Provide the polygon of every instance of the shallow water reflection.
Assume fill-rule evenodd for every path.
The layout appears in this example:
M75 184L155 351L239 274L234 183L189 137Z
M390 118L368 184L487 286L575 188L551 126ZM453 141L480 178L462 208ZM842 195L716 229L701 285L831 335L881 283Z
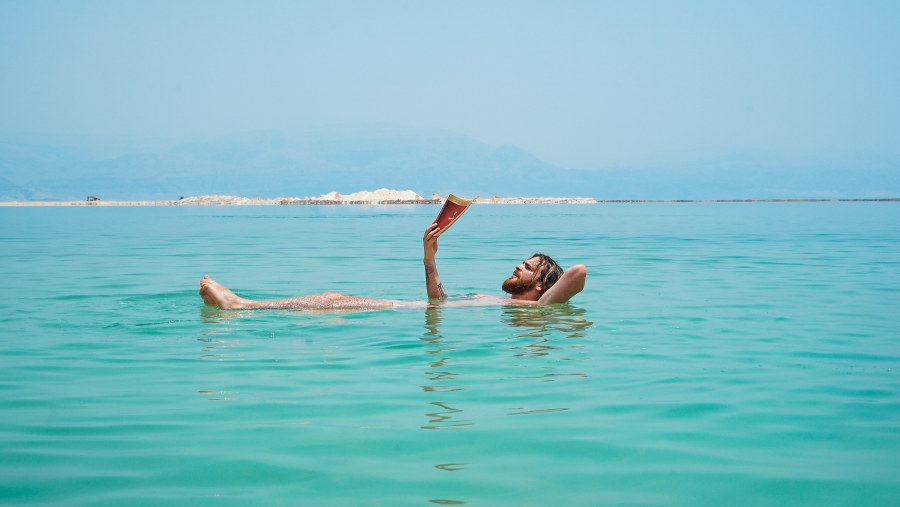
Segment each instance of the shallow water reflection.
M562 334L564 338L583 338L588 330L593 326L593 322L584 319L585 309L566 304L537 306L503 306L503 321L521 330L519 336L541 338L558 334Z
M227 349L233 348L238 344L238 340L228 340L208 338L198 338L197 341L205 344L201 349L200 359L209 360L220 360L242 358L244 353L227 353Z
M428 360L428 368L423 372L430 384L420 386L424 392L435 393L443 393L466 390L466 386L457 382L462 378L460 373L448 370L452 363L450 355L454 352L453 348L446 346L444 337L441 332L440 327L443 309L439 307L430 307L425 310L425 332L421 340L429 345L425 352ZM448 401L432 401L427 403L432 406L425 415L429 424L421 426L422 429L433 430L460 430L472 425L474 421L457 417L463 410L452 406ZM437 407L443 410L434 411L432 407Z
M583 338L594 323L584 318L585 310L571 305L553 305L540 307L503 307L503 321L511 325L520 331L511 340L515 344L510 347L514 358L525 359L542 359L538 361L516 361L516 366L530 371L517 377L523 379L538 379L543 382L549 382L566 377L577 377L586 378L587 374L582 371L573 371L569 369L572 363L560 363L585 359ZM513 413L515 414L530 413L543 413L547 411L557 411L561 409L534 410ZM561 370L560 364L565 365Z
M430 418L428 422L433 424L421 427L422 429L435 430L461 430L476 423L471 420L461 419L456 416L464 411L453 407L449 403L435 402L429 402L429 405L437 406L440 410L425 414Z
M586 310L568 305L555 305L548 307L503 307L499 312L501 322L509 325L514 332L501 343L494 339L487 342L473 341L471 336L457 336L458 332L472 333L471 323L465 319L473 316L439 306L425 309L424 332L420 340L426 344L424 352L427 366L422 370L427 382L420 386L423 392L432 393L438 398L427 402L429 406L425 413L427 423L420 428L430 430L469 430L478 421L463 415L468 405L477 411L509 415L531 415L570 411L571 407L557 406L527 406L510 404L502 405L499 400L513 398L520 392L519 386L510 384L508 380L551 382L559 380L587 378L588 374L572 367L586 358L583 339L594 323L585 318ZM497 368L497 353L503 350L509 351L506 359L504 368ZM496 313L483 313L474 317L486 318L485 326L490 326ZM494 397L497 403L487 401Z

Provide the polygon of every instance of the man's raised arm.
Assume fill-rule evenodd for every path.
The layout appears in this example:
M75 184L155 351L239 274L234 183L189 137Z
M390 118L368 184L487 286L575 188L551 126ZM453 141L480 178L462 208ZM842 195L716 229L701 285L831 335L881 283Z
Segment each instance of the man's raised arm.
M567 301L572 297L580 292L584 287L586 275L586 269L584 265L578 264L567 269L556 283L539 298L538 303L543 305L544 304L562 303Z
M447 298L447 294L442 285L436 268L435 255L438 249L437 238L439 230L437 223L432 223L426 230L423 238L424 256L424 262L426 278L426 288L429 299L443 300Z

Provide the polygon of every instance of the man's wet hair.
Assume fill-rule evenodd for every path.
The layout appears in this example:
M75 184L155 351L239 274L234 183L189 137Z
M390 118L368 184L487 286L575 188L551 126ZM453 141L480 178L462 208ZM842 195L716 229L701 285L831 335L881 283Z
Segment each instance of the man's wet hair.
M562 275L564 271L558 263L549 256L542 253L534 253L531 258L538 257L541 263L539 280L542 286L542 293L545 292L553 286L559 279Z

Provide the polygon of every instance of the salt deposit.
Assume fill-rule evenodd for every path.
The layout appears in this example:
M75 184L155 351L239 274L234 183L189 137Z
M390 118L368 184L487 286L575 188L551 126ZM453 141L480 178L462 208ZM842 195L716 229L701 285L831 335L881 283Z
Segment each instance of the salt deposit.
M395 202L400 201L407 202L424 200L421 196L411 190L405 190L401 191L383 188L373 191L363 191L357 192L347 195L343 195L337 192L330 192L318 197L307 198L311 201L334 201L344 203L369 203L374 204L386 202Z
M333 191L317 197L281 197L273 199L263 198L249 198L237 196L212 195L194 196L171 201L106 201L100 200L68 202L24 202L0 203L5 206L58 206L62 205L81 206L161 206L184 205L265 205L368 204L414 204L441 203L445 198L435 193L426 199L411 190L397 190L382 188L374 191L361 191L346 195ZM480 204L578 204L597 203L593 198L564 197L506 197L481 198L476 196L474 202Z
M236 205L259 204L253 202L254 200L248 198L235 196L229 196L213 195L211 196L195 196L189 197L175 201L176 204L181 205Z

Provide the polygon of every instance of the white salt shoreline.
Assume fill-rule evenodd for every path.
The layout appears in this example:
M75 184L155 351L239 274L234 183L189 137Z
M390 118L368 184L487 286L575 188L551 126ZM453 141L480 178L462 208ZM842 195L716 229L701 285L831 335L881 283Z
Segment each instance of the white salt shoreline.
M229 206L252 205L386 205L409 204L442 204L444 199L435 200L427 199L412 201L389 200L376 202L364 201L345 201L307 200L291 198L271 199L228 196L199 196L197 201L183 202L188 199L173 201L21 201L0 202L0 207L14 207L113 206ZM544 197L538 198L517 197L511 198L474 199L474 203L483 204L594 204L598 203L615 204L644 203L752 203L819 202L900 202L900 198L796 198L740 199L618 199L598 200L591 198L566 198Z
M441 204L446 197L435 194L426 199L410 190L401 191L386 189L380 189L373 192L364 191L346 195L332 192L316 197L302 197L252 198L216 195L195 196L173 200L143 201L106 201L102 200L68 201L34 201L0 202L0 206L184 206L225 205L229 206L242 205L384 205L407 204ZM592 204L597 202L594 198L572 197L521 197L503 198L499 197L487 198L475 197L472 202L479 204Z

